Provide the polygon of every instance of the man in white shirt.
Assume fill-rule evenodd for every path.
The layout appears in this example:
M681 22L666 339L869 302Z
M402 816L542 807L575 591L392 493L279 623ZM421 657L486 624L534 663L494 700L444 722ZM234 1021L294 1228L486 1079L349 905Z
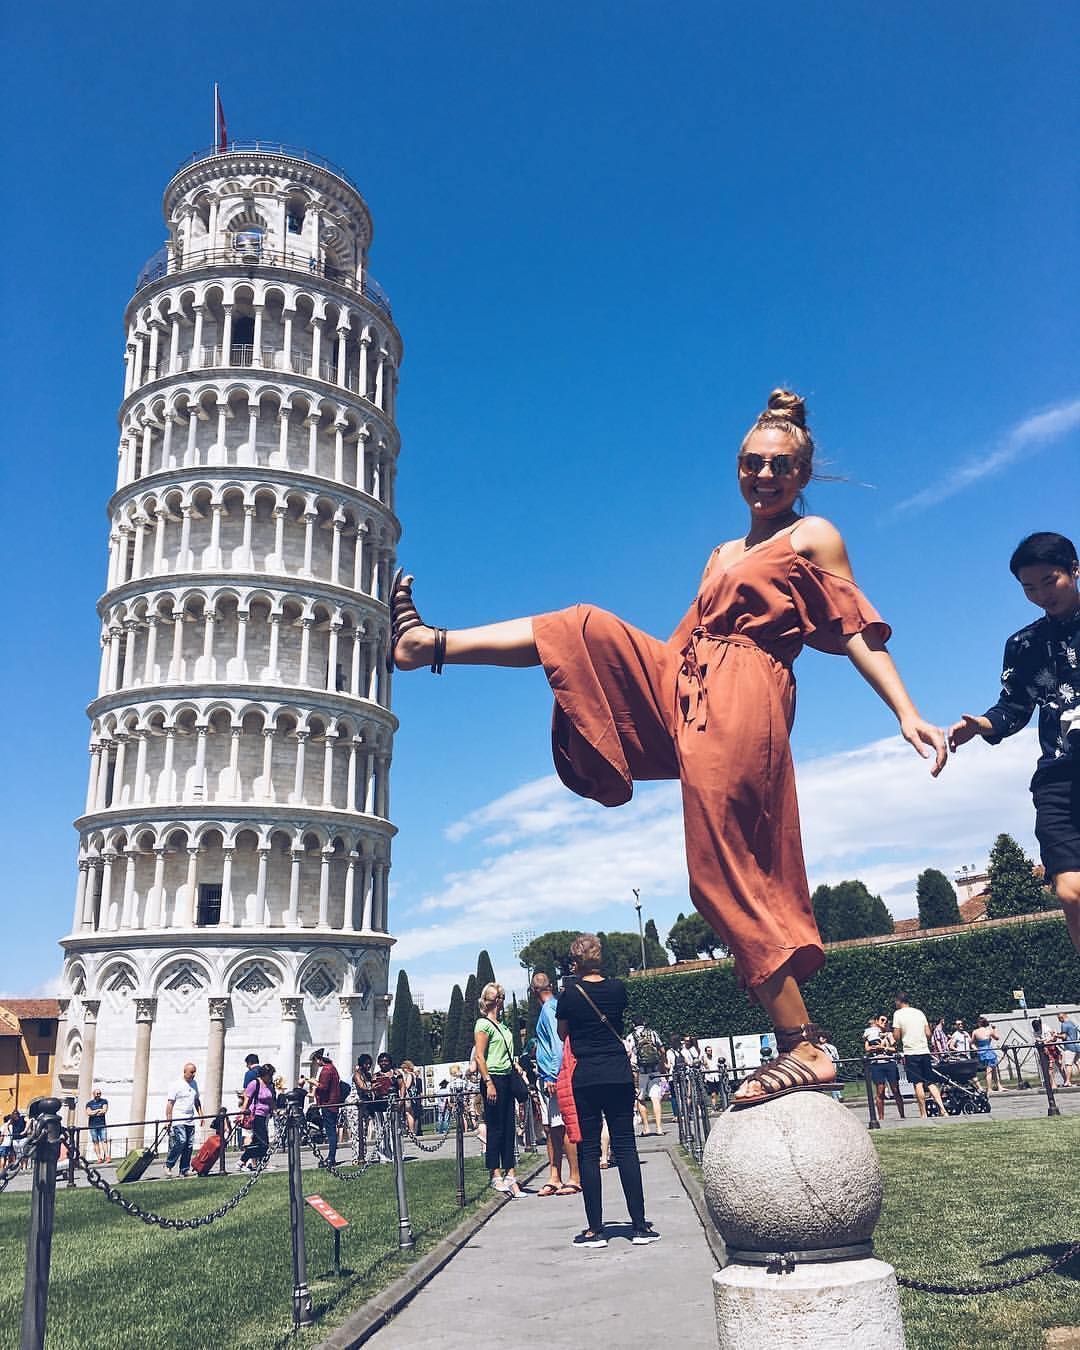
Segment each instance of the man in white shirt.
M895 995L896 1010L893 1017L892 1030L899 1049L903 1052L906 1075L913 1088L921 1118L927 1118L926 1093L928 1089L941 1114L945 1114L940 1090L935 1080L929 1044L931 1030L925 1014L920 1010L909 1005L908 994L901 992Z
M949 1039L949 1049L951 1053L971 1057L971 1038L962 1020L956 1020L953 1032Z
M196 1065L190 1062L184 1065L182 1078L168 1093L166 1103L166 1121L170 1128L170 1145L166 1163L166 1177L173 1178L178 1164L181 1177L189 1177L196 1118L201 1114L202 1107L199 1089L195 1079Z

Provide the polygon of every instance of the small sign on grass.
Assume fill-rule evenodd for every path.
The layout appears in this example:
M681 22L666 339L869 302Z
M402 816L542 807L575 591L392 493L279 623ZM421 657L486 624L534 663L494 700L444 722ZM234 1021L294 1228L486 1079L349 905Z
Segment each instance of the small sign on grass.
M318 1194L305 1197L305 1202L324 1218L333 1229L340 1230L349 1226L349 1221L341 1215L327 1202Z

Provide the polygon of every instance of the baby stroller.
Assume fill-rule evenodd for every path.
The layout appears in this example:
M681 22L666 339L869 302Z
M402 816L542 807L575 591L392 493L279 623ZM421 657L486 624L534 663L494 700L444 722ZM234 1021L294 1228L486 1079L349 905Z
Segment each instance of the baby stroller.
M977 1079L983 1067L977 1059L964 1056L942 1058L933 1068L934 1078L940 1089L946 1113L952 1116L963 1114L987 1114L991 1112L990 1099L984 1090L978 1086ZM941 1113L936 1103L928 1094L927 1105L928 1115L937 1116Z

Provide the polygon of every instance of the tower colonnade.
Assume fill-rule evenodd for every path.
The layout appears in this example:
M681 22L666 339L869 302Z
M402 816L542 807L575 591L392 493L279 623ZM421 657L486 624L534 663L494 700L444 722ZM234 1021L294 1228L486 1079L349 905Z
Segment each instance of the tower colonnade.
M202 1066L203 1103L215 1107L243 1077L243 1056L254 1049L293 1084L310 1049L335 1045L345 1070L359 1049L380 1050L386 1027L392 825L389 784L395 723L386 664L389 581L400 530L393 501L400 441L394 420L402 346L387 298L366 272L372 225L366 204L346 177L308 153L261 146L197 155L165 189L166 246L141 274L127 312L116 488L108 504L109 538L96 695L90 704L89 772L79 835L77 882L63 977L66 1017L56 1085L85 1099L96 1082L105 1087L113 1116L162 1111L164 1092L187 1058Z

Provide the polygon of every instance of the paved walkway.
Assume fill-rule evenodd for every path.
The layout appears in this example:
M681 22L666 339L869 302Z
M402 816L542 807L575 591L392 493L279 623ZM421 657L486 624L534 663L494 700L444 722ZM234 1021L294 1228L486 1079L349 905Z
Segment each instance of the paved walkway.
M616 1169L604 1172L605 1215L611 1240L605 1250L577 1250L570 1245L572 1236L586 1226L580 1197L539 1198L534 1194L503 1206L407 1307L369 1342L373 1350L475 1350L481 1345L528 1345L550 1350L581 1350L581 1346L633 1346L655 1341L678 1345L680 1350L716 1350L711 1278L716 1268L700 1223L664 1146L675 1141L670 1133L662 1139L639 1140L648 1218L663 1235L660 1243L636 1248L629 1242L629 1224ZM544 1172L530 1186L536 1189L546 1177Z

